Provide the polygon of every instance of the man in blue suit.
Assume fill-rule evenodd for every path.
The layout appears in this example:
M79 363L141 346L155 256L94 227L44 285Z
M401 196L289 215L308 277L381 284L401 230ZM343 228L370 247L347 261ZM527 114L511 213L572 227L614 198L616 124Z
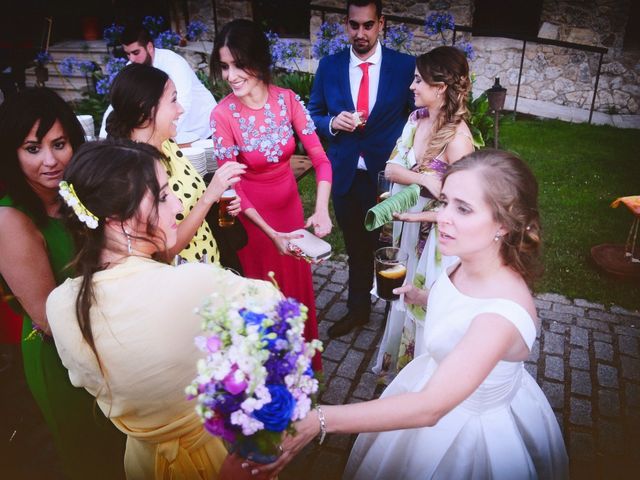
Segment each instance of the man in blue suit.
M415 62L413 57L393 51L381 45L378 38L384 27L381 0L347 0L346 30L351 47L321 60L315 78L308 107L319 133L329 141L328 155L333 167L332 199L338 223L342 231L349 260L348 314L329 329L329 336L333 338L349 333L354 327L368 323L371 307L370 292L373 280L373 254L378 244L379 232L367 232L364 227L364 215L376 202L378 173L383 170L413 106L413 96L409 89L414 76Z

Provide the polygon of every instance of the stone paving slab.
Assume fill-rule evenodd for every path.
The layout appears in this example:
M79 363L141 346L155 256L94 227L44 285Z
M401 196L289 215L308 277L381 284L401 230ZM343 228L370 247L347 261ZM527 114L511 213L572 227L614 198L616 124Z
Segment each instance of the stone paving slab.
M640 312L615 306L610 308L582 299L571 299L555 293L544 293L536 296L536 304L542 324L540 334L525 365L545 393L559 421L570 458L571 475L573 479L629 479L638 477L640 470ZM351 403L377 398L382 390L371 370L384 329L384 301L374 303L370 324L344 337L332 340L327 337L327 329L346 312L345 286L348 276L345 262L334 259L314 268L314 283L316 291L320 337L324 344L325 389L319 400L326 404ZM322 447L312 442L281 475L281 480L327 480L340 479L355 437L350 435L329 435Z

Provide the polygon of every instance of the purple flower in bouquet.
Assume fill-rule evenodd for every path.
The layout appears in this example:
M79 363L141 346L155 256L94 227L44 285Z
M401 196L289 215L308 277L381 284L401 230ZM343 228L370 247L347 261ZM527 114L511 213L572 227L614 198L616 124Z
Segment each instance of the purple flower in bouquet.
M291 423L305 417L311 406L311 397L317 392L318 384L310 367L312 357L321 347L320 341L305 342L303 336L307 308L292 299L272 298L258 302L247 293L242 302L235 301L231 306L223 298L211 297L219 303L211 302L198 311L204 319L204 336L196 338L196 345L206 356L198 362L198 376L186 390L188 398L197 398L196 410L210 433L229 440L234 437L234 447L242 455L273 462L271 445ZM221 343L211 348L208 343L213 336Z
M428 35L443 35L445 31L455 29L455 24L454 19L452 15L448 13L431 13L426 19L424 30Z
M207 419L204 423L204 427L211 435L219 437L227 441L231 442L235 441L236 435L230 430L229 430L225 424L225 421L220 417L215 417Z
M189 22L186 31L186 36L187 40L191 41L195 41L200 39L203 34L207 32L208 28L203 22L196 20Z
M292 413L295 406L295 402L292 395L284 385L267 385L271 398L271 402L254 412L254 417L263 423L266 430L277 432L282 432L287 428L291 420Z

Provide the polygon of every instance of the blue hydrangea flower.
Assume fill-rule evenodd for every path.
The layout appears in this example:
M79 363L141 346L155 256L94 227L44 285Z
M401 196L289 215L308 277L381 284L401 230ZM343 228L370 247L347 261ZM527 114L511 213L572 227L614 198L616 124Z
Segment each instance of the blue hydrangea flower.
M348 40L340 24L333 22L332 23L324 22L316 34L316 40L313 45L312 50L313 56L318 59L319 59L325 56L334 54L349 46Z
M467 42L461 42L455 45L455 46L463 52L468 60L474 60L476 56L474 49L471 43Z
M414 32L407 27L407 25L400 23L402 24L395 24L388 27L385 38L383 39L382 44L389 48L397 51L409 53L414 36Z
M36 55L35 60L38 65L42 67L46 65L52 61L53 57L47 52L42 52L42 51L37 54Z
M150 34L151 38L155 39L159 35L163 28L165 24L165 19L161 16L153 17L155 16L146 16L143 20L142 24L146 31Z
M171 30L165 30L156 37L154 41L154 46L157 48L173 49L177 45L178 45L181 39L180 35L175 32Z
M304 58L303 46L298 42L280 39L276 33L269 31L265 33L265 34L269 43L272 60L272 65L277 65L285 69L290 72L298 69L298 63Z
M58 67L61 74L65 76L70 76L76 68L78 61L74 56L68 56L58 63Z
M127 62L125 59L121 58L112 57L107 63L105 67L106 74L110 76L119 73L123 69Z
M451 14L447 13L431 13L426 19L424 30L428 35L434 35L443 34L447 30L453 30L455 26L454 18Z
M196 20L189 23L186 30L186 36L187 40L191 41L195 41L200 39L203 34L208 31L208 27L202 22Z
M124 26L118 25L114 23L107 27L103 30L103 38L107 43L108 46L115 46L120 44L122 35L124 31Z

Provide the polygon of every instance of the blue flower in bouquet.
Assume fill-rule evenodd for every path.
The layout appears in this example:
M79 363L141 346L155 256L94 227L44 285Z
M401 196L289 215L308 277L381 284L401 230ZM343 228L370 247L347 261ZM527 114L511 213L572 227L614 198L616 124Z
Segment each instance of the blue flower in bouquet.
M311 408L311 396L317 392L318 384L310 367L312 357L321 347L320 341L305 342L302 336L308 308L292 299L284 300L276 296L258 301L248 292L241 300L229 305L228 300L214 296L198 313L203 317L205 335L196 338L195 343L206 356L197 363L198 377L186 388L187 398L197 398L196 410L210 433L228 439L234 436L238 444L254 436L284 431L292 422L304 418ZM216 337L216 344L211 348L208 340Z
M118 25L114 23L107 27L103 30L103 39L107 42L107 46L112 47L121 44L122 35L124 31L124 26Z
M452 30L455 28L455 24L454 19L452 15L448 13L431 13L427 18L425 24L424 31L429 35L442 35L447 30Z
M253 413L254 417L263 423L266 430L277 432L284 431L291 422L291 418L295 404L294 398L284 385L267 385L272 401Z
M143 20L142 24L145 30L150 34L151 38L155 39L160 33L163 29L165 25L165 19L161 16L145 16Z
M181 39L180 35L175 32L171 30L166 30L161 33L155 38L154 42L154 46L157 48L172 49L179 44Z
M195 41L200 39L202 35L208 31L208 27L202 22L196 20L189 23L186 30L186 36L187 40L191 41Z
M341 25L337 23L324 22L316 34L316 40L313 45L312 50L313 56L318 59L339 52L350 45Z
M406 24L394 24L387 28L385 39L383 39L382 44L391 49L401 52L409 53L414 36L414 32L408 28Z

